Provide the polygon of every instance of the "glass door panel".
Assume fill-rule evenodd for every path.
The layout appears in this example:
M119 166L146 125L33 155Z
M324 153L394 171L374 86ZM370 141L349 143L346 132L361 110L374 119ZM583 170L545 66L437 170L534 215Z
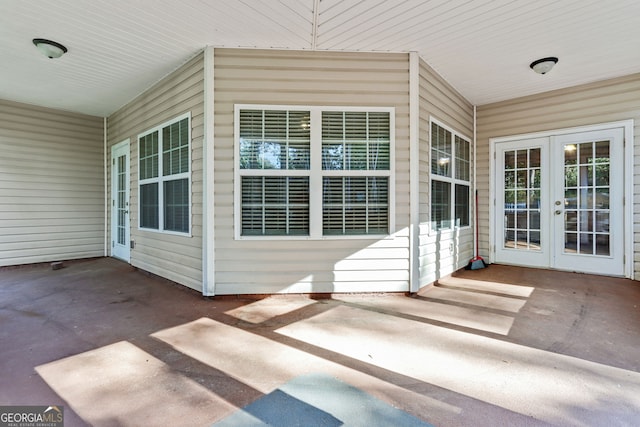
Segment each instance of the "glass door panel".
M565 239L564 252L607 256L611 254L609 244L609 184L610 158L609 141L597 141L572 144L565 144L563 148L564 156L565 185L564 189L565 199Z
M558 136L554 138L556 158L563 161L557 171L563 174L556 182L562 183L562 188L556 188L556 199L554 227L556 236L563 237L555 241L555 253L553 267L601 274L622 275L624 271L623 182L623 141L621 129L606 130Z
M545 205L548 206L548 151L549 138L536 138L528 140L504 142L496 145L496 235L495 246L497 262L537 266L549 266L549 221L548 208L545 212Z
M116 197L117 223L116 225L117 229L117 238L116 242L121 245L126 244L126 228L127 224L126 220L128 211L128 198L127 194L126 181L128 173L126 169L126 155L121 155L116 160L117 187L116 189L117 193Z
M130 171L129 167L130 145L128 141L125 141L112 147L111 156L111 189L112 193L111 208L111 255L126 261L130 261L130 220L129 209L130 187Z
M495 224L494 244L495 261L500 263L560 269L580 272L623 276L625 271L624 256L625 241L624 222L624 144L622 127L593 131L500 142L495 144Z
M541 251L540 218L540 165L540 148L524 148L526 149L508 150L503 151L504 161L504 232L503 247L511 249Z

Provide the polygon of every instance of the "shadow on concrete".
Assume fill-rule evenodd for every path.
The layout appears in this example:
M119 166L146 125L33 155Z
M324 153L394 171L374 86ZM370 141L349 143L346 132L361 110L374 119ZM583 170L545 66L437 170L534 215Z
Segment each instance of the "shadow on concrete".
M0 369L7 374L0 390L0 404L65 404L66 425L135 425L152 420L164 425L208 425L245 412L263 422L271 415L250 412L261 407L257 402L289 402L293 421L302 412L331 423L331 417L348 425L335 410L292 392L287 386L314 376L331 379L336 390L343 386L424 423L439 425L543 425L552 424L625 425L635 420L640 408L640 362L637 358L640 290L634 281L497 266L477 271L459 273L412 298L389 295L333 295L333 299L311 299L303 296L273 297L264 300L204 299L194 291L139 273L127 265L109 258L72 263L57 272L35 267L1 272L0 279L0 339L12 344L0 347ZM343 400L350 408L358 408L353 393ZM379 425L397 425L378 417ZM321 383L306 389L320 390Z

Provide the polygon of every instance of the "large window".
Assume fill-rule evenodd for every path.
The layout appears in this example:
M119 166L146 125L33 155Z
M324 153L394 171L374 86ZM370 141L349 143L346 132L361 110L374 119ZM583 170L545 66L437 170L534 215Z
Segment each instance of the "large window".
M139 227L143 229L190 234L190 116L187 114L141 134L138 139L139 167Z
M390 233L392 214L391 210L393 123L393 109L352 109L325 107L248 106L236 106L236 219L236 237L267 236L280 236L310 238L349 236L385 235Z
M471 157L469 141L452 131L432 121L431 127L431 230L441 230L470 225L470 173Z

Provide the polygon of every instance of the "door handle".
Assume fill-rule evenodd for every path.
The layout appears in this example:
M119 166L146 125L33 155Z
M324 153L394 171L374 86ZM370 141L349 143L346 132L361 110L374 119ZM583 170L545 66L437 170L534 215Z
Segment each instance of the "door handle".
M556 210L555 213L557 215L559 215L563 212L560 210Z

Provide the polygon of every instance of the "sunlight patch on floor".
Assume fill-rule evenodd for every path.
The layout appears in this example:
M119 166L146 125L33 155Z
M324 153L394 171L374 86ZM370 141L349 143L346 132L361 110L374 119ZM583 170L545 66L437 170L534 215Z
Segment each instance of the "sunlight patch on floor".
M129 342L119 342L110 345L36 367L38 373L73 409L83 419L93 425L112 425L131 426L154 425L207 425L238 408L220 398L204 387L172 370L163 362ZM185 414L189 414L189 419L184 418Z
M292 296L287 298L281 297L273 297L262 299L240 307L230 310L225 313L241 320L256 324L262 323L273 318L290 313L290 312L301 309L316 302L311 299L300 297Z
M469 279L449 276L438 280L438 283L443 285L482 291L498 293L505 295L529 298L535 289L534 287L519 285Z
M433 287L423 294L425 298L429 298L474 306L513 313L517 313L526 305L526 300L497 295L487 294L447 288Z
M157 332L151 336L170 345L175 349L199 361L217 369L263 393L268 393L281 384L290 380L295 376L310 372L310 362L322 363L322 359L317 359L300 350L289 348L271 340L207 318L202 318L179 326Z
M403 399L409 399L429 409L429 413L445 419L448 415L460 413L460 408L424 395L419 395L403 388L347 367L331 360L320 357L291 345L286 345L265 337L227 325L208 318L201 319L155 333L151 336L170 345L175 349L242 382L267 395L283 384L298 376L316 372L327 373L360 388L368 390L376 389L380 394L391 398L390 404L400 406ZM401 400L394 403L393 398Z
M392 297L355 298L347 296L338 296L337 300L355 304L363 304L367 306L388 312L391 310L395 313L425 319L425 321L432 320L472 329L507 336L514 322L515 317L489 312L481 308L462 307L420 298Z
M588 361L411 320L394 317L346 306L340 306L332 310L278 329L279 333L446 389L552 423L565 422L569 419L575 420L575 425L588 425L603 414L626 413L631 406L640 409L640 374Z

